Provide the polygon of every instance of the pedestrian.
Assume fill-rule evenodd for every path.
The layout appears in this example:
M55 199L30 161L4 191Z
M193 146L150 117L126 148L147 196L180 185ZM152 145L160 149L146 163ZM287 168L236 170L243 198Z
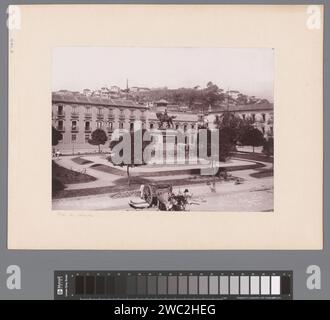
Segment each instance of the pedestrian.
M192 195L187 188L186 190L185 188L184 193L185 194L183 194L186 199L188 200L192 198Z
M192 195L189 191L188 189L185 189L183 194L185 201L187 205L187 211L190 211L190 207L191 203Z
M142 184L140 188L140 198L143 199L144 199L144 184Z
M162 211L170 211L172 209L173 205L170 200L170 193L168 192L162 192L158 194L158 209Z

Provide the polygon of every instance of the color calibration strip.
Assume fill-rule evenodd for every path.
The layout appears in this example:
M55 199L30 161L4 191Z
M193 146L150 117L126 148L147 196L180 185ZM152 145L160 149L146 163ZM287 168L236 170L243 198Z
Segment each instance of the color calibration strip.
M176 299L292 299L292 294L293 280L292 271L205 271L201 272L161 271L55 271L54 295L55 299Z

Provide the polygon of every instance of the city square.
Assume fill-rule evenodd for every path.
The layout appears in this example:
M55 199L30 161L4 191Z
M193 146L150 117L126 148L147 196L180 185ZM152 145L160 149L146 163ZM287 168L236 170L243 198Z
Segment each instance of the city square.
M269 79L263 84L257 83L254 92L261 92L260 96L233 89L225 89L213 81L194 86L175 87L161 86L141 86L127 67L127 72L133 79L126 78L124 85L114 84L94 89L85 87L79 90L63 89L63 84L52 91L52 210L112 210L145 212L156 211L269 212L273 211L273 192L274 106L272 100L272 51L265 49L218 49L217 53L232 63L246 65L245 58L254 54L263 59L254 63L268 66L258 77ZM166 61L168 52L178 60L178 66L189 68L189 64L183 60L190 51L179 49L168 50L152 49L131 49L124 51L120 49L120 53L135 59L142 53L151 58L157 55ZM68 81L66 72L60 69L55 72L64 84ZM137 133L150 138L138 143ZM257 76L243 73L247 80ZM104 52L95 49L96 54L101 56ZM191 59L199 59L194 52ZM228 67L221 64L222 71ZM156 66L165 72L164 67ZM134 158L140 152L139 159ZM154 85L159 80L154 78Z

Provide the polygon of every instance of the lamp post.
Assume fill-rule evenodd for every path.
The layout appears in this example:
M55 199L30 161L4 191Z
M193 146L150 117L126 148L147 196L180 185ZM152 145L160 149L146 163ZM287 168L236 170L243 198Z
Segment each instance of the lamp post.
M74 147L75 143L75 138L72 142L72 150L73 156L75 153L75 145Z

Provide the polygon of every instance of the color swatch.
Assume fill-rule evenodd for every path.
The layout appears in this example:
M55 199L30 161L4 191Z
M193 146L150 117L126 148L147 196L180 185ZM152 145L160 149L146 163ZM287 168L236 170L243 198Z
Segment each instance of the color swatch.
M183 298L214 299L292 299L292 271L205 271L201 272L161 271L55 271L55 299L107 299L111 298L136 299L143 298L160 299Z

